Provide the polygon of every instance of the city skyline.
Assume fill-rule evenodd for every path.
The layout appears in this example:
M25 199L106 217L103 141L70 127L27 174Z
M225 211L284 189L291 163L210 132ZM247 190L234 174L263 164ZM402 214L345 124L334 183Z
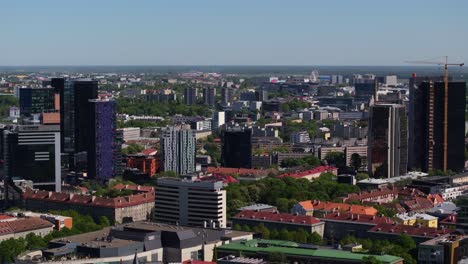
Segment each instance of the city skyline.
M129 1L74 1L65 3L58 1L28 1L3 3L5 22L0 27L7 40L0 43L0 49L4 51L1 66L36 65L358 65L404 65L407 60L429 59L446 55L456 61L463 61L468 53L463 45L467 39L467 29L463 27L468 21L464 13L468 4L457 1L394 1L387 5L376 5L366 0L340 3L339 5L314 1L296 1L287 5L279 1L231 2L207 1L194 3L186 1L154 2L136 5Z

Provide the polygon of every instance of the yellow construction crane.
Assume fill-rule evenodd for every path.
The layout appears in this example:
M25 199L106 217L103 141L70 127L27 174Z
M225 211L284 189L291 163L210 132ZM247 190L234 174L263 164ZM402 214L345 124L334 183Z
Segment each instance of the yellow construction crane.
M448 145L448 94L449 73L448 70L448 66L457 66L461 67L464 66L464 63L448 63L448 56L445 56L445 62L429 61L407 61L407 63L418 64L444 65L445 70L444 81L444 121L443 123L444 127L444 131L443 154L443 170L445 174L447 171L447 165L448 157L447 153Z

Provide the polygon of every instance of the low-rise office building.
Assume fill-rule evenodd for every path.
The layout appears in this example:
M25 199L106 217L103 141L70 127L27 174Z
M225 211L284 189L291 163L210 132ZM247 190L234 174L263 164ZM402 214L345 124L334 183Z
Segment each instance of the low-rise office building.
M423 264L450 264L461 263L460 261L464 259L468 258L468 235L457 233L451 233L453 234L448 234L423 242L418 245L418 263Z
M381 264L403 264L403 258L390 255L373 255L358 253L354 253L350 251L340 250L329 247L323 247L305 244L300 244L288 241L272 240L262 240L257 239L253 240L236 242L216 247L217 257L225 257L230 255L247 257L252 258L270 259L273 252L278 253L283 259L274 260L284 263L310 263L333 264L342 264L361 263L365 257L374 256Z
M99 263L181 263L185 261L209 261L213 259L214 248L235 241L252 239L252 233L219 229L191 228L152 222L135 222L128 224L105 228L101 230L52 240L49 244L49 248L42 251L38 257L42 263L56 263L64 260L70 264ZM23 263L34 263L25 256L19 261Z

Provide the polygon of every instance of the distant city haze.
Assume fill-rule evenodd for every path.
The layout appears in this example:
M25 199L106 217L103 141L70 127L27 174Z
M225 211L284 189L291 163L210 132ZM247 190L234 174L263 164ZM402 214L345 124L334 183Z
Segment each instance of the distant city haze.
M454 61L465 61L468 56L468 1L447 0L381 1L362 0L350 1L327 1L299 0L295 1L251 0L220 1L210 0L188 1L173 0L169 1L63 0L1 1L0 8L3 17L0 26L0 66L51 65L358 65L404 65L407 60L437 60L446 55Z

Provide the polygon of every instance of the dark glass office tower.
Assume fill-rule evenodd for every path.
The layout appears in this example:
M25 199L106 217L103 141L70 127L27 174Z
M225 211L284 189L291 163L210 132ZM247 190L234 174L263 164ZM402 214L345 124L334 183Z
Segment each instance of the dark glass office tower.
M5 162L6 174L9 178L17 177L22 179L31 180L40 187L41 186L48 187L52 190L61 191L61 166L60 143L60 129L58 125L27 125L25 126L19 126L12 130L4 130L3 133L4 158Z
M370 107L369 127L368 150L368 171L376 178L382 178L397 177L407 172L408 145L407 118L404 105L395 104L377 104Z
M93 135L90 131L88 126L89 122L89 118L93 116L93 113L89 103L89 99L96 99L98 95L98 85L97 81L88 79L81 79L79 80L74 80L73 83L74 117L74 146L75 152L87 151L87 147L90 139Z
M431 79L428 80L412 78L413 80L410 79L410 88L413 92L413 96L410 96L410 110L409 114L410 126L410 140L411 144L410 151L410 167L424 171L437 170L442 170L444 166L444 109L445 87L444 82ZM464 170L464 147L466 82L449 82L448 111L447 160L447 170L460 171Z
M252 133L251 129L246 129L238 127L233 128L228 128L223 132L222 139L222 159L224 167L239 168L251 168L252 143L251 142Z
M355 86L355 93L356 99L367 101L371 98L376 94L376 90L378 87L379 86L376 87L377 83L374 81L375 82L361 83L357 83L353 86Z
M87 120L87 125L89 140L87 141L88 177L101 181L107 181L117 175L117 170L121 162L122 158L117 156L121 153L117 138L116 107L116 102L113 100L104 99L106 100L95 99L93 100L89 100L88 106L91 114Z
M54 88L48 87L43 87L41 88L20 88L19 98L20 110L20 114L23 116L30 116L33 114L38 114L46 112L54 112L55 110L54 97L55 93L54 92Z

